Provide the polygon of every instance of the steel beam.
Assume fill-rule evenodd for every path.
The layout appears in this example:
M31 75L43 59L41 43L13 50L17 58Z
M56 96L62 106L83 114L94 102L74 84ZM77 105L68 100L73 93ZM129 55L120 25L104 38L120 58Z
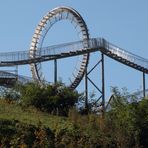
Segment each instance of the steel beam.
M85 69L85 109L88 109L88 84L87 71L87 66Z
M101 110L102 116L104 116L105 108L105 83L104 68L104 55L105 54L101 53L100 61L99 59L98 61L87 73L87 68L85 71L85 108L89 107L88 106L88 81L92 84L95 89L97 89L98 93L99 93L101 94L99 98L99 100L102 99L101 102ZM100 87L96 84L96 80L94 83L93 80L90 79L89 74L93 72L93 70L94 70L98 67L96 66L101 66L101 73L100 78L101 76L101 81L102 85L101 86L103 87L99 88ZM97 99L96 104L98 101Z
M104 69L104 55L102 52L101 55L102 63L101 61L102 67L102 110L104 114L105 111L105 82Z
M57 61L58 60L54 59L54 83L57 83Z
M146 90L145 87L146 89L145 82L145 73L143 71L143 96L145 99L146 95Z

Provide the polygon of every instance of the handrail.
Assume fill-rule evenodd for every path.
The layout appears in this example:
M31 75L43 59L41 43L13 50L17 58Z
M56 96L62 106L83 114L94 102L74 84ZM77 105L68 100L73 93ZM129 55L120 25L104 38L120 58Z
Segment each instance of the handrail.
M78 55L87 53L92 52L98 51L98 50L105 53L106 55L111 57L112 58L117 59L120 63L120 61L125 64L131 66L132 64L137 65L137 69L135 65L135 68L138 70L146 70L143 72L148 73L148 59L143 58L119 47L109 42L102 38L92 38L87 41L88 43L88 48L84 48L84 46L83 45L85 41L79 41L67 43L51 46L41 48L41 49L34 52L35 55L32 59L30 56L30 51L24 51L10 52L6 52L0 53L0 67L3 66L7 66L18 65L34 63L39 62L61 58ZM140 68L142 69L138 69L138 66L142 67Z

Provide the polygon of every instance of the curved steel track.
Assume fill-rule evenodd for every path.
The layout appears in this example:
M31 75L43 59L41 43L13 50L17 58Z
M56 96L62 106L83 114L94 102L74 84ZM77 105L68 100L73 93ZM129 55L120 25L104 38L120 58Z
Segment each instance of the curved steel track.
M43 43L46 36L46 35L51 27L57 22L63 20L68 20L73 24L75 29L77 30L78 34L82 40L86 41L90 38L89 37L87 26L80 14L75 10L71 8L67 7L58 7L48 12L42 19L36 28L32 40L30 50L30 58L32 59L40 57L41 55ZM73 89L77 87L77 86L80 82L85 72L85 69L87 66L89 58L89 54L88 53L84 53L83 56L82 62L79 64L77 64L81 66L80 67L76 67L78 70L75 76L74 75L74 80L71 82L70 87ZM32 73L34 79L38 79L40 83L41 82L45 79L44 78L41 68L41 64L39 60L38 61L38 62L30 64ZM83 46L85 48L89 47L88 46L87 42L82 42L84 43Z
M16 81L20 82L21 84L30 83L28 82L33 82L33 79L29 77L16 74L17 73L13 73L9 71L2 71L1 69L0 74L0 86L11 87L13 87L16 83Z

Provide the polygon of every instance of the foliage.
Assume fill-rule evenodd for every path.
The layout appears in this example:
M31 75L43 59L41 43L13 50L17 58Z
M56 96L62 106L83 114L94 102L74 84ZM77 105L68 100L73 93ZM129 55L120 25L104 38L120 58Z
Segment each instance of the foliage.
M36 147L52 147L54 143L53 144L52 138L53 140L54 136L50 129L48 128L36 127L32 125L29 125L23 124L15 120L0 120L0 147Z
M23 104L27 106L30 105L34 106L42 111L45 111L54 114L58 115L62 115L67 116L70 107L73 107L78 100L79 94L75 91L73 91L66 87L60 84L54 85L50 85L42 86L42 87L39 85L34 83L30 83L20 87L20 91L22 102Z
M10 103L14 101L18 101L20 99L20 95L17 90L17 87L16 86L12 88L6 88L2 86L0 88L0 98L3 99L4 99Z
M86 115L81 115L75 107L76 106L71 107L74 103L69 102L69 98L75 98L77 94L69 92L69 89L64 87L60 85L41 87L35 86L37 90L34 94L34 85L32 89L31 87L35 84L29 84L23 88L24 94L29 92L31 96L35 99L41 94L42 99L38 100L37 102L43 99L44 103L43 95L45 97L50 93L50 101L46 104L42 104L43 109L32 104L29 102L30 97L22 98L26 106L24 108L18 104L12 103L11 104L4 100L0 100L0 147L51 147L55 148L64 147L72 148L76 147L80 148L84 147L88 148L103 147L110 147L114 148L118 147L123 148L134 148L147 147L148 143L148 101L146 98L141 100L136 101L136 99L129 99L129 97L134 97L129 95L126 90L120 91L116 88L113 88L113 94L114 98L111 102L111 106L110 110L105 113L105 116L90 113ZM68 117L54 116L49 114L51 110L47 108L50 106L54 112L54 106L59 107L59 113L66 111L56 105L62 103L60 98L64 98L63 102L63 108L66 104L69 111L68 112ZM42 112L39 110L48 111L46 112ZM68 106L66 103L68 101ZM31 105L36 107L29 106Z
M105 118L106 122L105 128L109 130L109 134L110 132L112 139L110 140L114 142L115 144L116 142L117 147L136 147L144 146L148 145L148 133L147 135L148 127L148 100L146 99L144 99L138 102L134 99L128 99L131 97L133 98L133 96L131 96L124 90L125 91L121 92L116 88L113 88L114 95L113 99L111 103L111 109L108 113L107 111Z

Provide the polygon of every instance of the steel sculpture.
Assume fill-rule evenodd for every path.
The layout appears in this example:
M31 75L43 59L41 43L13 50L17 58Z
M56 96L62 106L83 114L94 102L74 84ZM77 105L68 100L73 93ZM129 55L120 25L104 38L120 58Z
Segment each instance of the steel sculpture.
M0 67L5 67L19 65L30 64L31 68L32 74L33 79L38 80L41 84L44 79L42 72L41 66L41 62L47 61L54 60L55 68L55 77L54 81L57 82L57 60L61 58L66 58L74 56L83 55L82 61L80 62L80 66L75 68L79 70L78 71L74 78L74 79L71 83L70 88L75 89L79 84L84 76L85 74L85 93L86 97L85 104L87 107L87 95L88 89L87 85L88 85L87 81L90 81L93 85L101 94L100 98L102 98L102 105L104 111L105 109L105 101L104 68L104 55L105 55L119 62L135 69L142 72L143 81L143 96L145 97L147 90L145 86L145 74L148 74L148 59L143 58L119 47L109 42L103 38L89 38L87 26L83 19L77 11L71 8L67 7L57 7L46 14L42 19L38 25L32 38L31 45L29 51L22 51L12 52L0 53ZM54 24L61 20L69 20L74 26L78 32L80 36L80 41L73 42L56 45L53 46L43 47L43 43L46 36L49 30ZM102 82L101 89L89 78L89 74L99 65L101 65L102 73ZM89 72L87 69L89 58L89 53L94 52L101 52L101 59L99 59ZM21 76L17 76L8 72L0 71L0 75L1 81L6 80L6 84L8 79L12 82L17 79L21 79L25 82L26 79Z
M80 39L84 41L83 48L87 48L88 47L87 40L89 40L89 36L88 31L86 24L80 14L75 10L71 8L67 7L58 7L48 12L42 19L35 30L35 32L32 39L30 50L30 58L33 59L41 56L42 48L43 43L47 33L52 26L57 22L61 20L69 20L74 26L77 29L80 36ZM82 79L85 72L86 66L87 68L89 58L89 54L87 53L83 55L82 64L81 62L80 67L76 67L77 70L78 68L78 73L74 76L74 80L71 82L70 87L73 89L75 89L78 85ZM30 63L31 67L32 75L34 79L38 79L41 82L41 84L44 79L43 72L42 74L41 67L41 63L39 62L35 63ZM57 80L57 69L56 59L55 62L55 83Z

